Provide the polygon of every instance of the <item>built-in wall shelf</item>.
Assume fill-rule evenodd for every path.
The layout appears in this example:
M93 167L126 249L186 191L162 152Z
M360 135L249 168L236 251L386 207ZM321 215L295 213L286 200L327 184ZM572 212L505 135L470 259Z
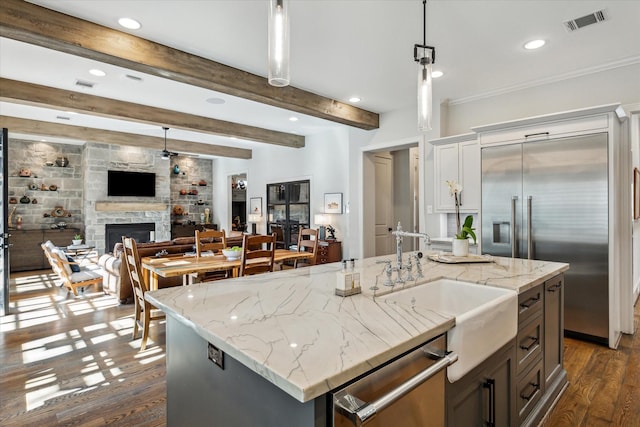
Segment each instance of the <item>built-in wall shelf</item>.
M168 209L168 205L165 203L143 202L95 202L95 210L105 212L130 212L153 211L164 211Z

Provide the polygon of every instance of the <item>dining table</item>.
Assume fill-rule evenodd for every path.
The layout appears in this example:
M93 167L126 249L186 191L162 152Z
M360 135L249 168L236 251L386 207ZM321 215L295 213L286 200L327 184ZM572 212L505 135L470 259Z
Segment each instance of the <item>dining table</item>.
M158 290L158 277L172 277L183 276L183 285L192 284L192 278L199 273L204 273L220 271L232 271L232 277L237 277L241 263L241 258L229 259L221 254L216 253L198 257L194 254L185 254L163 257L158 257L150 256L141 258L141 267L149 285L149 290ZM297 251L285 249L276 249L274 256L274 263L280 263L291 260L310 259L315 255L311 252ZM266 261L258 258L247 261L250 263L258 263Z

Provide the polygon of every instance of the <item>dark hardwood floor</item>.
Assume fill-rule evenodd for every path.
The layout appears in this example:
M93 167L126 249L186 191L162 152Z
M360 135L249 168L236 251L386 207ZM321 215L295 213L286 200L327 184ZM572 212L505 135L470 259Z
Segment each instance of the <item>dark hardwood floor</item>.
M48 271L12 275L10 301L12 312L1 318L0 353L0 426L100 426L104 425L127 426L165 426L165 323L156 322L151 324L150 339L144 352L139 352L140 340L131 341L133 305L119 305L116 299L90 287L85 293L76 298L56 285L56 277Z
M571 426L595 427L599 426L632 427L640 427L640 332L640 303L635 303L634 316L635 335L623 335L617 350L572 339L565 338L564 364L568 374L569 385L542 427Z
M139 352L140 339L131 341L133 305L119 305L115 299L91 288L84 294L75 298L56 286L55 277L49 270L12 275L11 298L12 313L1 318L0 351L0 426L7 426L164 426L166 413L165 354L165 326L163 322L152 323L147 351ZM617 426L640 427L640 333L633 336L624 336L617 352L602 346L569 339L565 339L565 365L568 371L570 384L542 427L569 426ZM640 326L640 303L635 310L636 331Z

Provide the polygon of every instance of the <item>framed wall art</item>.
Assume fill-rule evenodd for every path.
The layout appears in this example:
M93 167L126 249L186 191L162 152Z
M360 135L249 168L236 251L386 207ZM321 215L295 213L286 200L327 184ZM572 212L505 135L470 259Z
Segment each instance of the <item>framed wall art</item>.
M343 193L324 193L324 213L339 214L343 213Z
M262 198L260 197L253 197L255 198L250 198L249 213L251 215L257 215L262 216Z

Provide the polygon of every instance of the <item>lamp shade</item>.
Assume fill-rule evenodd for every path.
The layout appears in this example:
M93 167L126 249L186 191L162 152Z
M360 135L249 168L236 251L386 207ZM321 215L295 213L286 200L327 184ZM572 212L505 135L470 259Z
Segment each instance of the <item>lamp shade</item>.
M249 214L248 217L248 222L253 223L257 223L261 222L261 220L262 216L257 214Z
M432 71L431 56L426 56L421 58L419 63L418 78L418 130L425 131L431 130L432 106Z
M268 81L270 85L280 87L289 85L290 75L289 25L288 13L289 7L289 0L270 0L268 27Z
M329 225L330 223L330 219L328 215L324 214L315 214L314 217L314 223L317 225Z

